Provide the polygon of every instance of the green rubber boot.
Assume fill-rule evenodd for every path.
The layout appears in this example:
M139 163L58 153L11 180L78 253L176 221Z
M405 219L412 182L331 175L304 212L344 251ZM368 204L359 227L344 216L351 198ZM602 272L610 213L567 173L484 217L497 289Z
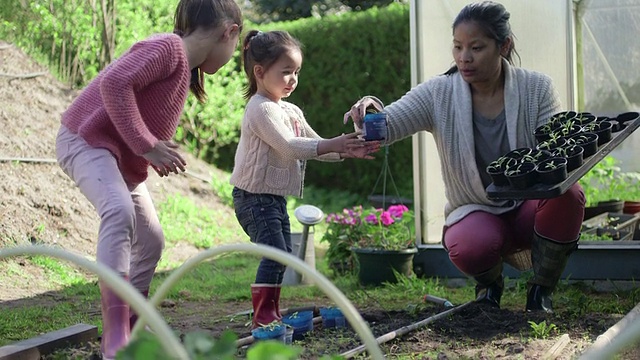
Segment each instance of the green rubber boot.
M493 307L499 308L504 286L504 280L502 274L503 266L502 262L492 268L480 274L473 276L477 283L475 288L476 300L477 303L489 305Z
M560 243L542 236L535 232L534 233L532 244L532 263L534 276L529 282L530 287L527 296L526 311L530 312L535 311L553 312L552 301L551 296L564 270L570 254L577 248L578 240L568 243Z

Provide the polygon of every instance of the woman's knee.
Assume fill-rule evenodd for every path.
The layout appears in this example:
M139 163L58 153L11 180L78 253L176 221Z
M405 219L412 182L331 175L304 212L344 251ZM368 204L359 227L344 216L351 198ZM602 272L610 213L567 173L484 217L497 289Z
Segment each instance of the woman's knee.
M501 260L501 253L504 242L504 229L497 216L484 213L472 213L460 222L448 228L445 233L444 239L449 255L450 259L458 269L467 274L473 275L481 272L493 266Z

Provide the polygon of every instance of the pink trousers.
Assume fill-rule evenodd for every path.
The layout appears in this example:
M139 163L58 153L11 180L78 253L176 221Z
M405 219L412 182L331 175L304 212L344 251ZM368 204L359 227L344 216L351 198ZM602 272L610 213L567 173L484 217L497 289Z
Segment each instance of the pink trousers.
M93 148L80 137L61 125L56 142L57 160L62 169L76 184L84 195L94 206L100 218L100 223L96 256L99 263L103 264L124 275L128 275L133 286L141 291L148 290L164 246L164 236L158 217L145 183L135 185L126 183L120 172L115 158L110 151L102 148Z
M493 267L502 261L502 257L524 249L530 249L534 229L539 235L557 242L564 243L576 241L579 235L584 214L585 199L583 189L576 183L560 196L551 199L527 200L518 208L501 215L495 215L481 211L473 212L457 223L445 228L443 241L445 246L448 250L450 259L457 268L464 273L471 276L479 274Z

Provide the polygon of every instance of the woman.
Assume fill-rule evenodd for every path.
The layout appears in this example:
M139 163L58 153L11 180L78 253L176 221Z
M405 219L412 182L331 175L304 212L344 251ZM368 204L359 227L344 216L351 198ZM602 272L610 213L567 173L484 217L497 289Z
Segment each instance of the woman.
M444 74L428 80L412 89L400 99L385 107L376 97L368 96L357 101L345 115L345 122L350 116L360 129L365 111L370 105L388 114L388 144L424 130L433 135L440 157L447 201L443 244L456 268L476 279L476 301L499 307L503 286L502 267L505 260L523 270L532 266L534 275L529 282L526 310L552 312L551 295L563 271L570 253L577 246L585 201L582 189L576 183L561 196L551 199L519 201L493 201L487 198L485 189L491 182L485 171L487 164L512 149L535 146L534 129L560 110L559 98L550 78L546 75L513 66L515 45L509 22L510 15L502 5L491 1L466 5L453 22L453 57L456 64ZM516 262L513 258L531 249L531 258Z

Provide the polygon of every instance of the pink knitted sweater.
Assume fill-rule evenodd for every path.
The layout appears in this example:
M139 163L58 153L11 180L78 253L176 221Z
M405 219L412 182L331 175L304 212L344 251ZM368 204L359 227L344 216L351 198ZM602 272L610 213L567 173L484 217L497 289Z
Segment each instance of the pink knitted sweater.
M121 173L128 184L137 184L146 181L149 163L142 155L150 151L159 140L169 140L174 136L188 94L190 79L190 68L181 37L173 34L159 34L134 44L128 51L98 74L96 78L87 86L62 115L62 124L73 132L78 134L91 146L108 149L116 157Z

